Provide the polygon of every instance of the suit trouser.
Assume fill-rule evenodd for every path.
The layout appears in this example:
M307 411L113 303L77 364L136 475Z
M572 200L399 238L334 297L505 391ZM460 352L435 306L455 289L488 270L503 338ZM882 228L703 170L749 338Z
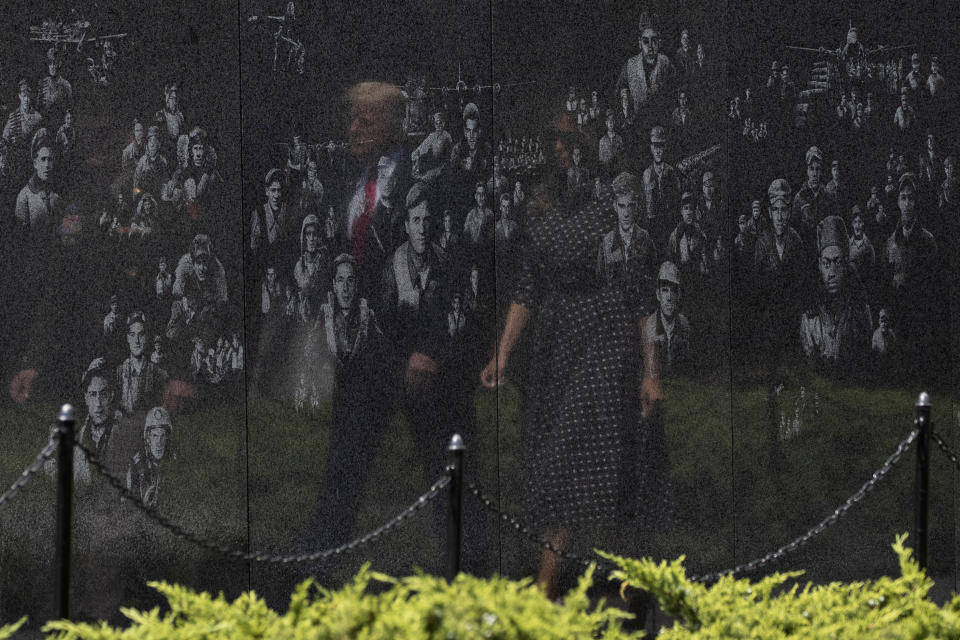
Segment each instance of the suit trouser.
M423 479L414 483L421 488L416 495L395 495L395 509L383 514L384 521L412 502L444 474L448 456L447 446L453 433L460 433L468 447L465 459L465 477L467 481L478 472L480 445L471 390L460 384L456 376L441 372L413 392L404 392L392 403L388 398L359 397L348 389L338 388L334 396L333 417L323 487L313 521L313 531L318 548L330 548L347 542L351 537L373 464L389 427L394 408L398 408L406 418L413 445L414 461L418 458L423 467ZM496 548L488 534L489 515L482 513L479 501L465 493L464 569L476 573L488 573ZM442 536L446 529L447 493L433 500L433 527ZM402 459L391 457L397 468L387 474L394 479L405 472L401 470ZM411 554L418 566L430 566L411 549Z

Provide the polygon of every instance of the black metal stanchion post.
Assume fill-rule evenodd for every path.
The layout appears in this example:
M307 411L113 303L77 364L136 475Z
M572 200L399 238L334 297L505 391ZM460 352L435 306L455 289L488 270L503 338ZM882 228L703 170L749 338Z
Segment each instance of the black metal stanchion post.
M447 469L450 476L449 493L447 544L447 581L452 581L461 570L461 554L463 535L463 465L465 446L462 437L458 434L454 434L451 438L448 447L450 459Z
M915 516L916 556L919 566L925 570L927 566L928 507L929 469L929 442L931 401L928 393L921 392L916 403L916 418L915 423L918 431L915 485Z
M71 551L74 443L75 423L74 410L71 404L63 404L57 417L57 426L59 438L57 477L56 559L58 587L58 616L62 619L69 619L70 571Z

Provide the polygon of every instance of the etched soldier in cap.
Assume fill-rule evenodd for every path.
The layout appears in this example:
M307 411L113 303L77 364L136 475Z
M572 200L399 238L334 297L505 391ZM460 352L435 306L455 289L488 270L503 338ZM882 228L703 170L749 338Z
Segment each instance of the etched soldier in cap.
M831 164L831 178L823 188L824 192L832 204L833 211L835 215L839 215L843 212L848 211L854 200L849 186L844 176L843 171L842 164L839 159L834 159Z
M945 274L941 272L941 254L939 244L923 224L924 212L920 210L918 181L915 175L909 172L900 177L897 204L901 214L896 228L887 240L880 256L880 267L882 279L893 316L901 334L905 363L913 367L919 367L921 362L929 363L933 359L943 357L943 353L930 353L925 359L919 355L937 339L936 335L944 329L941 313L944 312L945 287L949 284ZM934 366L931 371L939 370Z
M34 93L28 82L24 79L19 82L18 89L19 106L8 115L3 132L3 138L13 147L17 150L24 150L28 151L35 132L40 126L42 117L39 111L34 106ZM25 152L13 154L18 157L27 155Z
M878 314L878 324L873 334L871 342L871 348L874 353L882 358L888 357L894 354L898 347L898 339L897 334L891 323L890 314L889 310L885 307L881 307Z
M817 226L818 259L821 286L819 299L814 309L804 312L801 317L801 343L804 353L808 359L823 365L834 365L846 370L863 363L868 353L873 330L872 317L865 293L855 271L850 268L849 258L849 240L843 219L838 216L827 216Z
M673 61L678 71L682 75L686 75L690 73L695 57L695 52L689 34L689 30L685 28L680 31L680 45L675 54Z
M495 224L493 211L486 204L487 195L484 184L478 181L474 187L474 198L475 206L466 213L464 218L463 239L471 250L480 251L488 247L493 238Z
M142 449L134 455L126 474L126 488L135 494L146 507L155 508L160 504L161 463L167 454L172 436L173 428L169 413L162 406L154 406L147 413L142 434Z
M677 73L674 67L666 55L661 53L661 36L657 16L644 12L640 17L638 40L640 53L628 59L622 69L617 83L618 89L624 87L628 89L634 112L638 113L648 107L652 100L660 94L671 96Z
M123 473L130 458L136 449L136 440L129 437L121 419L122 415L114 406L115 395L113 378L106 365L106 358L98 357L92 361L83 375L81 382L87 413L80 428L76 441L94 452L100 462L106 465L107 469L115 473ZM93 475L86 454L77 448L74 452L74 476L76 481L86 485L91 483Z
M759 235L755 255L755 265L761 273L774 273L782 271L786 265L797 265L802 258L803 249L801 237L790 225L790 210L789 203L791 188L786 179L778 178L773 181L768 190L770 226L762 230Z
M603 236L599 248L597 266L598 278L609 287L622 290L626 300L638 318L651 312L653 307L654 272L657 268L658 251L648 232L638 224L642 208L640 197L640 183L632 173L624 172L616 177L611 185L614 197L614 207L617 217L617 227Z
M475 103L468 103L463 110L463 136L453 147L451 151L451 160L454 166L476 179L485 179L491 162L491 150L489 144L483 137L479 109Z
M917 115L911 99L910 91L908 86L902 86L900 94L900 104L895 112L893 120L898 129L902 134L911 131L917 123Z
M29 229L37 240L52 240L60 222L63 206L61 198L52 185L57 158L55 141L47 134L47 129L41 128L36 131L31 144L31 156L33 164L33 175L20 192L16 202L15 215L17 222L22 228Z
M681 284L680 271L673 262L666 261L661 264L657 277L656 296L658 305L657 312L648 316L645 321L643 329L646 342L656 344L659 361L660 372L663 377L688 370L692 360L691 341L691 327L687 318L680 310L681 300Z
M678 209L681 192L679 176L675 169L664 160L667 137L664 127L657 125L650 130L650 148L653 163L643 171L642 180L646 218L645 226L657 247L665 247L671 230L673 226L672 221Z
M707 239L696 220L695 211L695 198L691 192L684 192L680 201L680 221L669 237L668 246L668 254L670 258L685 274L688 284L691 277L696 278L698 274L706 273L707 267Z
M714 245L724 232L723 212L718 195L718 179L713 171L707 169L701 177L701 192L697 202L695 213L695 220L702 230L710 245Z
M924 148L919 155L919 160L918 164L920 176L926 183L923 187L931 187L936 188L942 179L942 158L940 154L935 133L932 131L928 131L926 137Z
M411 154L411 158L413 165L413 178L432 183L437 181L448 168L454 143L451 135L446 129L446 116L442 111L438 111L433 114L434 129Z
M507 250L518 240L520 232L520 225L516 220L513 211L513 199L510 192L501 192L499 200L499 215L495 227L495 245L498 251Z
M133 195L136 196L143 193L150 193L156 197L161 195L162 186L170 176L170 171L167 159L161 152L162 143L160 129L156 126L150 126L147 132L147 138L146 151L138 161L134 171L133 180Z
M176 298L183 296L187 286L193 286L198 293L199 313L206 320L213 320L225 306L228 301L228 291L225 270L222 263L213 252L211 240L206 234L197 234L191 241L188 252L182 255L174 271L174 282L171 294Z
M858 205L853 205L850 216L852 232L849 237L849 260L862 280L866 281L873 273L876 263L876 254L872 243L865 232L865 223L863 209Z
M333 262L332 290L328 295L327 302L320 307L327 348L341 366L345 366L350 362L358 362L372 352L382 348L382 333L374 313L366 299L359 296L355 258L345 253L336 257ZM354 384L347 384L346 388L352 388Z
M609 108L606 113L606 131L599 141L598 146L598 154L599 170L602 178L609 179L615 174L620 164L624 149L624 141L622 136L617 132L615 112Z
M208 219L210 213L217 210L217 200L223 180L217 168L217 156L205 130L200 127L195 127L190 131L188 139L189 157L186 167L178 169L179 176L175 177L182 185L184 192L184 209L192 219L201 221L201 228L212 232L219 231L221 222Z
M139 161L146 151L146 129L143 124L138 118L134 118L132 132L134 137L130 142L123 150L121 154L121 167L123 172L130 172L131 176Z
M266 174L263 181L265 197L265 202L251 213L249 247L251 251L260 256L260 263L269 264L278 256L287 240L289 220L289 215L285 198L285 182L282 170L278 168L272 168Z
M770 184L768 191L770 226L759 233L755 249L754 258L759 296L762 306L762 342L771 365L781 356L796 349L796 322L808 289L807 272L810 268L809 255L799 234L790 225L790 210L791 188L786 179L778 178Z
M114 336L117 330L123 321L120 310L118 296L114 294L109 301L109 310L103 321L103 335L108 338Z
M38 94L39 110L52 120L58 120L64 111L70 107L72 102L72 87L69 81L62 77L59 72L62 65L62 57L55 47L51 47L46 54L48 74L39 81L38 88Z
M943 166L944 178L938 187L939 200L941 208L949 211L955 214L957 205L960 200L960 182L955 174L955 168L956 158L952 153L944 159Z
M920 90L925 86L925 78L923 78L920 53L914 52L911 56L911 70L904 79L904 87L908 88L913 97L919 95Z
M900 220L895 230L887 240L883 256L883 261L889 277L887 284L894 290L911 296L921 290L924 282L935 277L935 266L938 261L938 245L932 234L924 227L921 214L917 211L918 199L918 183L914 174L909 172L900 177L897 205L900 211Z
M313 319L319 308L322 296L326 291L331 278L332 258L329 247L321 242L321 226L319 218L313 214L308 214L301 223L300 246L300 255L294 267L293 273L303 305L300 321L306 322Z
M398 247L387 263L384 273L383 290L385 294L380 308L390 319L397 340L407 339L415 343L423 341L423 345L411 344L411 346L435 347L436 334L431 324L437 320L435 312L439 302L445 309L445 298L440 290L446 283L443 277L446 259L443 250L431 240L432 215L429 207L427 187L421 183L415 183L408 193L405 204L407 211L405 224L408 240ZM490 229L492 233L492 213L486 208L485 216L490 218ZM486 192L479 182L476 189L478 195ZM396 310L395 314L385 310Z
M589 191L592 184L590 178L590 173L583 161L583 152L580 144L574 144L571 155L572 163L566 173L566 185L567 189L566 194L570 202L576 203L581 202Z
M930 62L930 72L926 81L926 87L931 99L935 101L944 95L946 87L946 81L941 72L939 56L932 56Z
M164 88L164 106L154 114L154 120L166 134L167 139L166 144L171 146L175 144L181 133L186 133L185 119L179 103L179 86L177 82L168 82Z
M818 223L826 216L835 214L835 208L836 204L832 196L825 190L822 179L823 156L818 147L812 146L806 152L805 159L807 180L797 193L793 201L791 217L792 224L799 230L804 238L812 237L812 233Z
M146 316L141 312L136 310L128 316L126 322L126 336L130 354L116 369L117 388L120 393L120 408L124 413L129 414L159 402L163 388L168 378L166 370L152 363L145 352L148 333Z

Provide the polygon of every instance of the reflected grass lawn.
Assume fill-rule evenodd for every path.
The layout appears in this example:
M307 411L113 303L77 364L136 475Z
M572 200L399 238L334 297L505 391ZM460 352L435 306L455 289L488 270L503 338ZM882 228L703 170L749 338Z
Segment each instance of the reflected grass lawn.
M691 572L713 571L746 561L791 540L830 513L869 478L912 427L915 390L842 386L815 375L787 378L777 394L756 382L731 389L730 384L675 380L666 383L665 414L676 521L674 529L661 535L657 547L666 557L686 554ZM166 514L189 531L241 548L247 543L248 523L251 549L290 552L314 508L327 459L329 405L302 414L279 402L259 400L190 413L175 417L175 458L165 462L164 490L176 496ZM894 570L887 548L895 533L912 529L913 457L912 449L888 478L843 520L779 568L806 567L812 579L863 578ZM479 390L474 398L482 441L466 445L480 448L482 464L475 480L508 511L522 515L520 391L509 384L498 394ZM384 435L355 525L356 534L375 528L419 496L440 473L423 469L403 417L398 416ZM89 520L78 523L77 540L95 540L103 527L115 529L116 552L143 547L122 545L123 531L147 540L162 557L160 577L218 589L213 577L201 575L207 567L228 565L243 583L246 570L182 542L129 515L118 499L109 510L93 510ZM52 553L54 482L42 475L0 514L1 563L18 572L36 565L44 576ZM395 533L346 561L340 571L347 576L366 558L385 570L400 572L418 566L439 571L444 533L429 514L420 514ZM44 444L55 405L32 405L29 414L11 407L0 408L0 483L7 487ZM956 472L935 448L932 454L930 564L933 575L953 573ZM501 533L503 572L528 573L536 564L536 550L504 528ZM953 403L935 395L933 415L935 427L956 447L956 417ZM99 546L84 541L76 551L80 563ZM449 438L438 424L438 438Z

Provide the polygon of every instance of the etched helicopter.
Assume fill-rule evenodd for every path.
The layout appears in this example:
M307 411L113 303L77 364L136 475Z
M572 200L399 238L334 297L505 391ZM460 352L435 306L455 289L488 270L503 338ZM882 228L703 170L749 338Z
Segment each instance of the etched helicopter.
M785 46L787 50L818 54L821 58L828 57L835 63L835 70L839 80L841 89L845 90L852 86L865 84L878 80L886 71L886 64L895 52L915 47L915 44L890 46L880 45L869 49L860 42L857 27L850 21L844 44L834 50L825 47ZM886 57L887 60L877 60Z

